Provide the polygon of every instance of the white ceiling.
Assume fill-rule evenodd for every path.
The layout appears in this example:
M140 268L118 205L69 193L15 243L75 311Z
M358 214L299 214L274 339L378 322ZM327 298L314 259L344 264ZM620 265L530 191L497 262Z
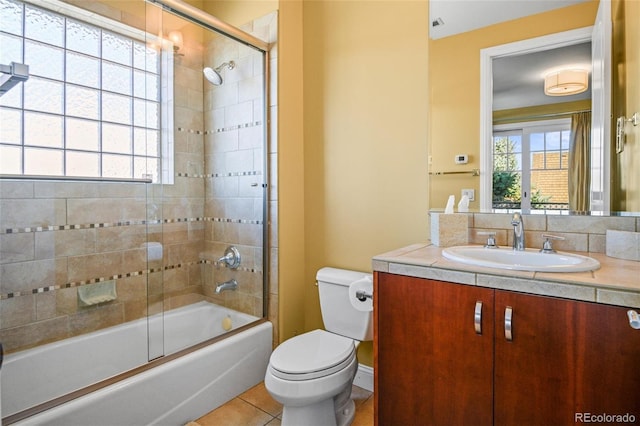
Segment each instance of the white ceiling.
M493 109L497 110L587 99L591 98L591 83L588 90L579 95L556 97L545 96L543 92L543 76L547 70L567 65L580 65L591 71L591 43L585 43L547 51L496 59L493 63L493 88L494 96ZM431 0L429 4L430 10L430 37L436 39L478 29L486 26L583 2L588 0ZM431 23L438 18L445 24L435 26Z
M465 32L503 22L583 2L589 0L429 0L430 24L430 38L436 39ZM443 21L442 25L433 26L433 22L439 18Z
M544 94L544 75L550 70L569 65L584 69L591 70L591 42L522 55L497 58L493 60L493 110L499 110L582 100L591 98L591 79L589 78L588 90L576 95L551 97Z

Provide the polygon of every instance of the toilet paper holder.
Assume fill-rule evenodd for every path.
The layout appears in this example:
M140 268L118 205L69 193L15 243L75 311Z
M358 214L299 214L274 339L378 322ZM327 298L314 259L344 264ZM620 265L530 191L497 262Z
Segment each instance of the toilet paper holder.
M368 293L364 290L357 290L356 293L356 297L359 301L363 302L367 300L368 299L372 299L373 301L373 295L372 293Z

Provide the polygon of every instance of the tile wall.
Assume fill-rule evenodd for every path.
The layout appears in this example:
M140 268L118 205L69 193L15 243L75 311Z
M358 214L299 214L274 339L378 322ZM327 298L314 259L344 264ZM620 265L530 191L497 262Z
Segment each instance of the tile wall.
M257 193L262 188L250 186L255 181L261 182L264 172L261 149L253 142L255 133L262 132L263 123L248 114L261 117L254 95L255 76L247 74L247 85L237 80L238 104L213 99L211 89L202 87L203 47L186 41L182 56L175 62L175 127L174 132L175 180L173 185L122 183L15 181L0 181L0 340L8 353L89 332L165 310L208 299L262 317L262 202ZM77 300L78 287L109 279L116 280L117 300L88 307L80 307ZM276 185L270 186L271 224L271 281L270 319L277 323L277 296ZM238 245L243 256L243 266L233 274L216 263L228 244ZM274 14L250 23L248 29L275 42L277 18ZM225 280L236 273L241 290L216 296L212 293L216 282ZM162 260L147 262L146 242L161 242L163 249ZM256 57L237 49L238 71L249 70ZM276 138L273 132L269 159L275 171ZM207 51L207 60L217 49L212 42ZM270 106L274 124L276 100ZM234 137L237 145L230 149L228 141ZM225 120L219 122L215 120L222 112Z
M554 249L560 250L605 253L606 230L632 231L640 232L640 218L632 217L567 216L553 215L524 215L524 222L526 242L527 247L542 247L543 240L542 235L549 234L566 238L562 240L553 242ZM511 246L513 242L512 237L511 214L494 214L472 213L468 214L469 222L469 242L476 244L486 244L487 235L481 235L480 232L496 232L496 241L499 246Z
M234 61L234 69L222 69L223 84L218 86L204 82L204 121L205 191L206 195L205 216L215 219L206 223L205 236L206 276L204 288L205 295L229 307L258 316L263 313L263 244L264 210L263 199L265 175L265 150L262 143L265 131L262 82L264 73L263 57L260 52L214 33L208 43L204 56L206 65L215 68L226 62ZM276 29L276 17L275 13L252 22L242 29L270 42L275 41ZM240 267L236 270L220 267L215 261L221 257L228 246L234 246L239 250L242 260ZM234 277L238 283L238 290L224 292L218 295L214 293L216 284L226 281Z

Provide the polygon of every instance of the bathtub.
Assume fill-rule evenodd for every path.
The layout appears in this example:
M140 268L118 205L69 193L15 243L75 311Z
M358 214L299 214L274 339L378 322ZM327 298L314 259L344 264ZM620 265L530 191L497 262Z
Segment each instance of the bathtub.
M272 325L268 322L262 322L213 343L103 387L15 423L22 425L148 425L182 425L201 416L263 380L272 347ZM225 333L223 326L231 322L233 330L259 319L203 301L149 318L134 321L6 356L1 375L2 415L7 418L32 406L40 404L145 364L158 349L158 344L148 344L147 331L152 335L164 327L164 334L151 339L164 347L164 353L170 354Z

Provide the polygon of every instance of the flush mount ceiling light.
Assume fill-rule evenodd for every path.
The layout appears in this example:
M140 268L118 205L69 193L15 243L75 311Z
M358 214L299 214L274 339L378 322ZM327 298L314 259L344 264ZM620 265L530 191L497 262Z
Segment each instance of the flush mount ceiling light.
M546 74L544 78L544 93L549 96L564 96L577 94L586 91L588 87L588 71L581 69L563 69Z

